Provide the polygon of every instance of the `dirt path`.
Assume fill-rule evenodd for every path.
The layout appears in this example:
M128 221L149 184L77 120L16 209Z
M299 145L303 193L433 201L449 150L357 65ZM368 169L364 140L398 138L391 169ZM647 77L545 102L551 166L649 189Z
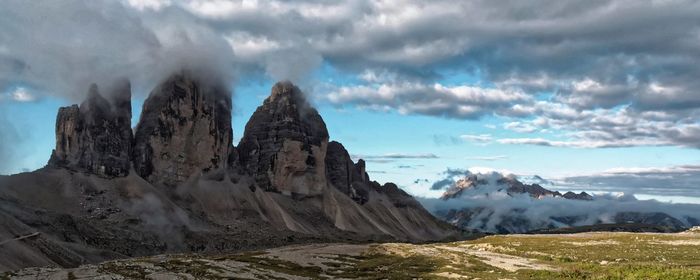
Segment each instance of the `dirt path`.
M445 246L437 246L438 249L459 253L468 254L474 256L479 257L481 261L491 266L513 272L521 269L544 270L558 270L554 267L540 263L532 259L482 250L476 249L466 246L451 247Z

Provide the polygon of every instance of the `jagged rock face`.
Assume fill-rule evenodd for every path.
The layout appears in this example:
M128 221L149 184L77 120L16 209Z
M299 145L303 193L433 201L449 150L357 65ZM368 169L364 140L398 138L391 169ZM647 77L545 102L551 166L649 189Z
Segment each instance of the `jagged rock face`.
M581 200L591 200L594 198L585 192L577 193L569 192L562 194L557 191L551 191L537 184L525 184L513 177L503 177L495 181L497 185L502 186L509 195L520 194L527 194L534 198L551 197L562 197L566 199ZM481 187L483 185L488 185L487 180L480 179L475 175L470 175L462 179L458 180L443 193L440 199L447 200L459 197L466 191L472 189Z
M302 92L295 86L289 82L279 82L273 86L271 94L255 112L247 124L244 135L237 149L239 161L255 178L258 185L268 191L277 191L285 194L320 195L327 184L325 162L328 140L328 134L325 124L318 113L305 99Z
M546 189L541 186L537 184L532 184L528 185L521 182L514 178L509 177L505 177L498 180L498 184L504 185L508 186L507 191L510 194L528 194L532 197L537 198L546 197L544 196L560 197L561 195L559 192Z
M167 185L175 185L184 181L195 173L208 171L226 167L232 143L231 110L231 102L230 93L221 86L205 84L185 73L172 76L153 90L145 102L139 123L136 130L134 152L134 167L140 176L153 183L163 183Z
M97 86L91 86L87 99L79 106L75 105L60 108L57 116L56 127L56 146L49 161L49 166L63 167L84 171L106 177L116 177L129 175L131 148L133 136L131 128L131 94L129 82L120 82L109 95L111 101L104 98L98 91Z
M391 200L395 207L402 208L423 208L417 200L393 183L385 183L382 187L376 182L372 182L372 187L379 192L386 194L389 199Z
M327 173L327 178L332 185L351 198L358 203L363 204L367 202L369 198L369 194L368 177L364 169L364 161L360 159L357 164L354 163L346 149L339 142L333 141L328 144L325 162Z
M573 192L569 191L565 193L561 196L567 199L584 200L593 200L593 197L585 192L581 192L577 194Z

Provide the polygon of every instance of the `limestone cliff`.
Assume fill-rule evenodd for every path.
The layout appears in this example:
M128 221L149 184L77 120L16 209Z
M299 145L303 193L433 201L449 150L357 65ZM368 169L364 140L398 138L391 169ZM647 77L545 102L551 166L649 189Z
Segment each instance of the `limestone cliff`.
M128 175L130 167L130 158L133 135L130 125L131 115L131 94L129 82L124 81L117 84L109 94L109 100L100 94L96 85L92 85L87 98L80 106L76 105L60 108L56 119L56 146L49 161L49 166L63 167L95 174L105 177L119 177Z
M327 184L325 162L328 140L328 134L325 124L316 110L310 106L299 89L289 82L278 82L272 89L271 94L255 112L247 124L244 134L237 149L240 163L255 177L258 186L268 191L275 191L290 195L320 195Z
M186 72L172 76L153 90L144 104L142 114L135 133L134 166L140 176L152 183L162 183L173 186L184 181L195 173L226 167L232 143L231 112L231 95L225 88L215 83L204 83Z
M346 149L339 142L333 141L328 144L328 147L325 161L327 172L327 177L330 183L335 187L358 203L363 204L368 201L369 192L368 177L364 169L364 162L361 158L357 164L354 163Z

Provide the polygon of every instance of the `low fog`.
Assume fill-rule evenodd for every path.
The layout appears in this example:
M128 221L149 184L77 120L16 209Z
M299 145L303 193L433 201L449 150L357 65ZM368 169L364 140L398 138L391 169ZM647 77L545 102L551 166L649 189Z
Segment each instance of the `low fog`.
M457 180L472 175L476 175L480 183L475 187L467 189L459 196L454 198L445 200L436 198L417 198L431 214L454 209L459 210L469 208L479 212L476 216L468 222L467 228L497 232L496 226L505 220L524 219L529 221L528 230L542 229L552 225L556 227L590 225L600 223L614 223L614 216L618 213L634 212L639 213L665 213L685 223L690 227L689 218L700 219L700 205L694 204L667 203L654 200L640 200L635 198L633 194L603 194L593 195L594 199L590 201L565 199L561 197L550 197L534 198L527 194L508 194L505 190L507 186L497 184L497 180L506 176L516 177L513 175L505 175L497 172L485 173L472 173L466 170L447 170L445 178L434 185L435 188L444 189L454 184ZM579 217L574 224L567 225L560 222L560 217Z
M84 1L72 0L55 2L11 1L4 2L0 15L0 24L4 29L0 34L0 63L0 90L5 91L17 86L28 88L33 94L43 96L58 96L78 102L84 97L91 83L96 83L102 88L117 79L129 78L136 93L147 92L168 75L183 68L187 68L217 79L233 80L233 54L231 48L223 38L179 8L173 7L156 12L140 11L126 6L121 1Z

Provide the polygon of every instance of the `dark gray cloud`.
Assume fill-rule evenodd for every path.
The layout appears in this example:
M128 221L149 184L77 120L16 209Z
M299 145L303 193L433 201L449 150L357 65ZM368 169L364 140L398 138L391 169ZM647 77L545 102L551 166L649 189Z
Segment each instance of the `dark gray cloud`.
M411 159L437 159L440 157L431 153L418 153L414 154L408 153L386 153L388 154L374 155L356 155L358 154L351 155L352 160L363 159L367 161L384 162L391 162L396 160Z
M440 190L445 189L455 184L458 180L468 176L472 174L469 170L463 169L455 169L449 168L440 174L442 178L434 182L431 186L430 190Z
M693 198L700 198L700 165L684 165L664 168L626 168L612 169L602 173L590 175L569 177L554 181L553 183L568 188L572 188L603 192L620 192L638 194L662 196L671 196Z
M413 183L415 184L424 183L428 183L429 181L428 179L422 178L424 179L418 178L420 179L415 179Z
M442 179L433 183L431 187L431 190L441 190L446 188L454 184L455 182L454 180L450 179Z
M168 7L157 12L139 11L119 1L83 1L79 0L55 1L32 1L10 0L4 2L0 14L0 66L0 90L6 91L20 84L33 94L58 95L79 100L85 93L90 83L110 84L116 78L128 78L139 92L150 90L160 79L182 68L190 68L204 76L230 79L233 75L233 53L226 41L209 27L201 23L186 10L176 7Z
M538 116L531 120L523 120L519 125L530 127L537 131L569 131L564 134L567 138L560 140L554 140L538 138L521 138L495 139L496 142L506 144L526 144L546 146L588 148L624 147L639 146L679 146L695 148L700 148L700 111L686 112L681 114L665 111L637 111L631 108L616 109L576 110L563 105L546 102L540 102L531 108L533 115ZM513 131L519 129L510 127Z
M451 87L438 84L408 83L400 84L384 84L378 87L368 86L355 86L341 87L330 93L327 98L330 102L338 104L353 104L361 108L376 110L396 110L401 113L408 114L420 114L441 117L465 119L475 119L496 113L505 115L510 114L513 104L524 104L531 103L532 98L523 92L513 89L502 89L484 88L476 86L457 86Z
M159 75L184 65L194 68L201 65L226 78L261 75L277 79L305 80L325 62L337 69L340 75L357 76L357 84L330 84L317 86L315 96L334 105L450 118L473 119L496 115L514 124L508 128L524 133L546 130L558 130L570 132L562 142L511 140L505 142L579 147L585 142L596 142L589 147L610 147L652 145L672 145L698 148L700 141L700 95L696 94L700 82L700 2L689 0L650 1L618 0L571 1L537 0L533 2L477 0L458 2L443 0L426 2L409 0L389 1L281 1L153 0L99 1L71 0L58 2L7 0L0 11L0 89L6 91L17 84L25 85L33 95L58 94L65 96L81 95L89 83L119 76L131 78L137 91L150 88ZM460 84L451 79L454 75L473 76L476 83ZM436 143L447 143L450 139L437 139Z

